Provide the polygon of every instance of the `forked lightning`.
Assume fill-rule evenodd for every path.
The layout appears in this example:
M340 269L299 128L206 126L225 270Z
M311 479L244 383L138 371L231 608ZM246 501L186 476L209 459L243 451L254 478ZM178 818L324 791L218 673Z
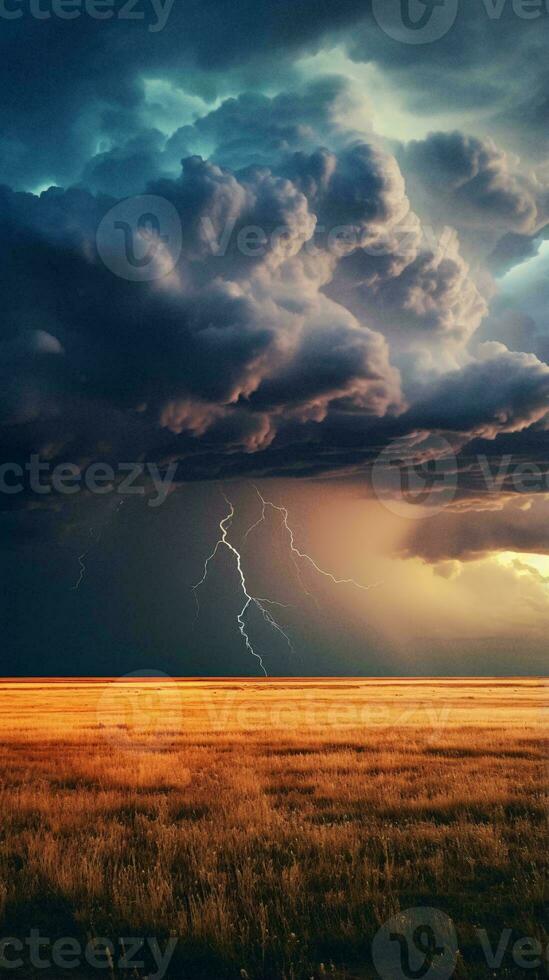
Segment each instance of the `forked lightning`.
M200 613L198 591L206 582L210 564L215 558L221 548L226 548L234 558L245 602L237 618L238 627L249 653L256 658L263 673L268 676L262 656L256 651L247 631L246 617L250 607L255 606L261 613L266 623L283 637L293 653L293 646L288 635L267 609L267 604L287 608L285 604L268 599L253 596L248 591L245 575L242 566L242 555L234 545L229 541L228 536L235 512L234 505L224 492L224 498L230 510L219 522L220 535L210 555L206 558L202 578L192 587L195 597L198 617ZM268 507L281 514L283 518L283 526L289 535L290 552L299 582L306 595L316 600L315 596L307 589L302 579L298 559L308 562L315 571L337 585L351 585L363 591L369 591L377 586L366 586L353 579L340 579L319 566L309 554L300 551L296 546L294 532L289 523L289 514L287 508L275 504L263 496L258 488L253 486L262 504L262 515L247 531L243 537L246 542L253 531L265 522Z

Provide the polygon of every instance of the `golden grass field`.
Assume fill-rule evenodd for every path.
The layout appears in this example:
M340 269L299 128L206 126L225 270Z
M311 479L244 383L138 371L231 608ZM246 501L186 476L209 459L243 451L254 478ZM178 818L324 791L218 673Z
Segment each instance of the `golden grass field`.
M178 945L166 977L181 980L305 980L309 978L374 978L370 944L379 927L399 909L430 905L452 917L460 940L456 978L546 976L544 968L519 969L507 948L499 969L488 968L475 929L485 928L495 947L504 928L512 929L512 940L532 936L548 946L543 914L547 828L544 786L547 769L542 732L547 689L540 680L370 680L130 681L0 681L0 937L25 937L33 927L48 937L74 937L84 942L95 937L177 937ZM36 971L27 963L12 976L69 976L148 977L151 965L124 971L114 959L106 970Z

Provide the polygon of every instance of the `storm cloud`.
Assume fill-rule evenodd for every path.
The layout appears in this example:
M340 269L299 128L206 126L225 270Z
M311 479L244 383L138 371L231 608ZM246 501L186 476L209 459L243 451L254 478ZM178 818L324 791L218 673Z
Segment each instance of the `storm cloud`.
M2 300L0 355L2 444L6 462L38 453L52 460L144 458L177 463L179 481L225 476L368 472L369 464L392 440L421 431L448 437L461 462L477 439L497 455L502 438L513 438L513 453L543 457L547 424L547 322L541 306L508 291L506 277L540 257L549 218L549 181L540 128L547 100L530 100L531 113L520 113L532 90L544 91L543 38L548 19L520 18L508 3L498 12L483 3L462 11L443 38L423 47L419 72L416 47L393 40L365 4L242 2L231 18L217 0L175 4L163 29L155 29L143 4L135 21L111 19L17 16L2 23L3 60L0 217ZM443 105L452 124L410 141L382 138L364 107L377 99L340 74L306 74L303 61L336 47L357 65L374 64L399 94L401 110L425 115ZM108 248L121 250L129 232L127 202L138 195L169 209L178 226L175 238L155 241L154 276L128 276L105 261L101 232L111 222ZM481 134L469 115L488 103ZM47 70L56 51L63 51L63 74ZM545 273L538 271L539 295L545 295ZM520 56L525 72L512 71Z

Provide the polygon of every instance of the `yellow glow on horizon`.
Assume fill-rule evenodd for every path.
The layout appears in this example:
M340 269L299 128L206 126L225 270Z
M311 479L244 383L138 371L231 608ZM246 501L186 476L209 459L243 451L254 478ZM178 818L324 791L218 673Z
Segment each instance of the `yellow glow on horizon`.
M497 560L506 567L511 567L516 561L538 572L547 579L547 584L549 587L549 555L534 553L524 553L509 551L500 553L497 557Z

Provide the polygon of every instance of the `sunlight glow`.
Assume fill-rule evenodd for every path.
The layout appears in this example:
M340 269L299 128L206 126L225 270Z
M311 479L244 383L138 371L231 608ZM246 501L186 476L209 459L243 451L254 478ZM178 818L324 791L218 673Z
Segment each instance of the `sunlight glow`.
M421 115L408 109L398 86L372 63L363 63L351 60L342 45L328 49L322 49L314 55L305 56L297 61L296 66L302 73L304 78L309 79L324 75L340 75L346 77L352 85L352 90L358 99L357 105L346 117L339 120L343 124L367 133L372 127L382 137L401 140L422 139L432 130L446 129L465 125L468 117L467 113L461 112L450 113L447 108L443 113L426 113Z
M520 566L528 566L524 571L531 569L541 574L547 581L547 585L549 588L549 555L533 553L522 553L509 551L498 554L498 561L506 567L514 567L520 571Z

